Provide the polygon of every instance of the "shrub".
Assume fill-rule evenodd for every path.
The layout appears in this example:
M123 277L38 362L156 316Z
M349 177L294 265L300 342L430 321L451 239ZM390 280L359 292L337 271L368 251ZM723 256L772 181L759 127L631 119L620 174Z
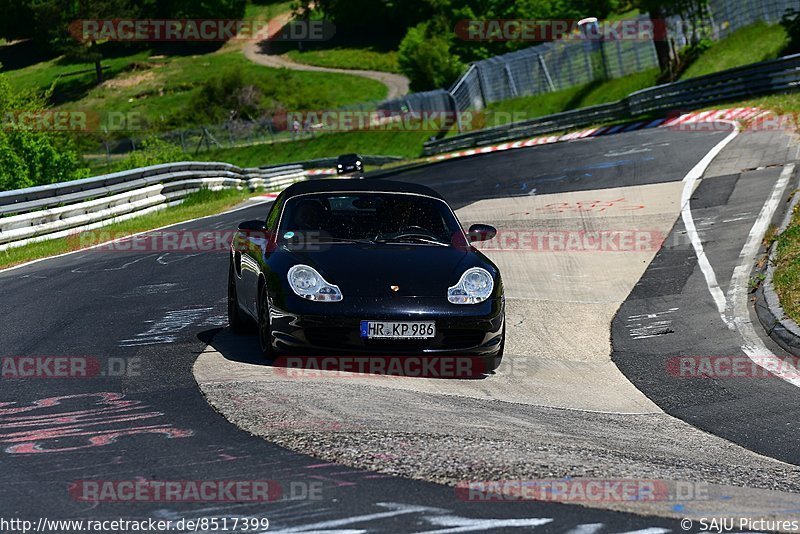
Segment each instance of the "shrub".
M781 24L787 32L789 38L789 42L785 51L787 53L791 54L800 52L800 10L793 9L789 9L784 15L781 21Z
M464 65L451 51L451 44L449 40L431 31L431 25L426 22L409 29L399 47L398 58L400 69L411 81L410 87L414 91L422 91L446 87L455 81L464 70Z
M73 141L66 135L49 131L32 129L18 123L17 119L19 112L45 112L44 98L40 95L15 92L4 78L0 75L0 190L8 190L67 181L88 176L88 170L82 167L81 160Z
M114 165L113 171L120 171L185 160L186 156L181 149L181 148L168 142L156 137L150 137L141 141L139 149L132 152L123 160Z
M236 68L221 75L204 81L197 92L193 94L187 110L191 110L188 115L181 116L172 121L179 124L214 124L234 120L255 120L264 114L263 102L264 98L260 88L256 85L247 83L240 68Z

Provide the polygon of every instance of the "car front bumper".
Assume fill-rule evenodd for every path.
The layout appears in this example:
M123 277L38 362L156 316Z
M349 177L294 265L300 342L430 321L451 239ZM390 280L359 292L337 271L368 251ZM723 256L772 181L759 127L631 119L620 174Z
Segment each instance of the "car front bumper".
M430 354L489 357L497 354L501 347L504 322L504 298L494 299L475 305L453 305L443 299L413 298L398 298L391 301L372 299L353 299L335 303L321 303L298 300L287 306L292 311L271 307L272 329L276 347L281 352L300 354L385 355L389 356ZM366 339L361 337L360 326L362 320L379 321L433 321L436 325L435 337L428 339Z

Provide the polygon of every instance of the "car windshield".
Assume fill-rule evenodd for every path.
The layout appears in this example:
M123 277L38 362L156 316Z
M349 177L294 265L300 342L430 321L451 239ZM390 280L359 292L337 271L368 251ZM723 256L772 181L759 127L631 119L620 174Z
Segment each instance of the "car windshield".
M352 154L348 155L343 155L338 158L338 163L345 164L355 163L361 159L357 154Z
M286 203L278 232L278 244L289 244L312 241L325 242L415 242L424 244L447 245L462 242L463 232L452 211L446 203L434 198L417 195L393 193L349 193L325 193L306 195L290 199Z

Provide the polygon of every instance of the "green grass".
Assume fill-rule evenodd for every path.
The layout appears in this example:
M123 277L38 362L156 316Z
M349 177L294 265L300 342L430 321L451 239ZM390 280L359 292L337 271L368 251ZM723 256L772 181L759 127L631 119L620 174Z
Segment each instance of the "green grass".
M327 157L334 157L340 154L355 152L365 154L398 156L409 159L419 157L423 143L435 132L403 131L356 131L340 133L319 135L315 138L306 139L297 141L202 152L192 158L207 161L223 161L244 167L257 166Z
M637 8L632 8L626 11L616 13L612 13L604 20L612 21L616 21L629 20L634 19L641 15L641 11Z
M688 79L766 60L777 58L788 43L788 37L783 27L779 24L771 25L763 22L759 22L739 29L723 39L715 43L682 73L681 79Z
M55 99L59 108L73 110L91 110L105 117L109 112L138 113L149 127L160 131L182 125L171 124L170 118L186 114L193 95L199 91L203 81L238 68L246 81L259 87L268 105L291 110L336 108L344 105L380 100L386 96L386 87L379 82L349 75L294 71L266 68L249 61L236 49L198 55L155 57L146 52L105 60L107 82L100 86L94 85L94 73L92 64L63 65L56 59L4 73L10 83L17 89L47 89L55 81ZM66 73L88 71L83 74L66 77Z
M292 10L293 1L276 0L278 1L271 1L249 2L246 7L244 19L268 20L281 14Z
M781 305L789 317L800 323L800 210L796 209L789 227L778 237L775 262L775 269L773 282L780 299Z
M70 237L35 243L0 252L0 269L34 260L77 250L108 240L109 235L117 238L221 212L236 206L254 194L248 191L227 190L215 192L208 190L203 190L188 196L182 204L149 214Z
M396 73L400 73L397 50L383 50L373 47L352 47L342 46L327 49L302 51L298 50L292 50L287 53L289 58L297 62L317 66L347 69L361 69Z
M770 95L745 101L739 102L725 106L723 107L757 107L765 110L769 110L779 114L794 113L800 112L800 93L782 94Z

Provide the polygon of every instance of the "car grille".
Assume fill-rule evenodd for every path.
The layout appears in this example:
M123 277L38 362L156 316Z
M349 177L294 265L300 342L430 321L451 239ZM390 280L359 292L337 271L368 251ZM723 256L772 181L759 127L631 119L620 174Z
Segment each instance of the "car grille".
M304 329L304 333L309 343L316 346L336 348L344 348L350 345L351 341L350 337L352 333L351 329L330 327L315 327Z
M441 338L440 342L443 348L452 349L465 349L481 345L485 337L484 332L476 330L454 329L445 329L440 331L437 337Z

